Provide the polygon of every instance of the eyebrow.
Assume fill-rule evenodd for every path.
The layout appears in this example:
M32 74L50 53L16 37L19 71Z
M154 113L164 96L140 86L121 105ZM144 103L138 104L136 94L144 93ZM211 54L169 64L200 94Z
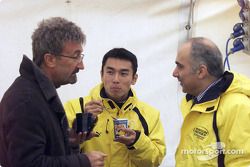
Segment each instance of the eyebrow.
M73 53L77 54L75 53L79 53L79 54L83 52L84 51L78 50L77 50Z
M120 69L119 71L125 72L129 72L129 69ZM108 70L116 70L112 67L108 67L110 66L106 67Z
M175 61L175 64L178 66L185 66L177 61Z

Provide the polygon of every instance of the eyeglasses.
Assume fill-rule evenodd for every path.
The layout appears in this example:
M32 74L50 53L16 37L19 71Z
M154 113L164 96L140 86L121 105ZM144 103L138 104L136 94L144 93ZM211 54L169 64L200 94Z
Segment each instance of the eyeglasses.
M85 55L83 54L76 54L76 56L68 56L61 54L59 56L68 58L76 60L78 64L79 63L82 62L83 59Z

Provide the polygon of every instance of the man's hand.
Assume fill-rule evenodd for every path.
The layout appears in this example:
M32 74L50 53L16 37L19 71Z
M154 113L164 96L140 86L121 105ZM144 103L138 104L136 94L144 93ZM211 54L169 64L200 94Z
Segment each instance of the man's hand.
M75 146L80 144L87 140L88 140L94 137L98 137L100 135L92 131L88 134L86 133L88 132L80 132L77 134L75 129L73 128L71 129L69 129L69 142L70 144Z
M133 130L128 128L122 127L118 127L117 130L122 131L126 134L125 135L121 135L117 137L114 141L122 143L128 146L135 142L136 136L136 132Z
M96 116L102 112L104 108L102 101L103 100L91 100L91 101L85 104L85 111L88 112L92 113L95 117Z
M73 144L80 144L87 140L88 140L94 137L99 137L99 134L95 132L91 131L87 136L87 132L79 132L77 135L74 130L71 129L69 135L70 133L69 138L69 142Z
M91 164L91 167L104 167L104 160L106 156L107 158L107 155L101 152L97 151L93 151L89 153L86 153L86 155L89 159Z

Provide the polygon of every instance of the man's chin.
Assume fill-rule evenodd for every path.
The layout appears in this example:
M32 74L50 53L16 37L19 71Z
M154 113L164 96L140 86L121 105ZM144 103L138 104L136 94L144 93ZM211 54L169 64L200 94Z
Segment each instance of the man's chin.
M77 78L73 79L72 78L69 82L69 84L75 84L77 82Z
M187 93L186 89L182 87L182 91L183 93Z
M72 77L66 81L60 85L74 84L77 82L77 77Z

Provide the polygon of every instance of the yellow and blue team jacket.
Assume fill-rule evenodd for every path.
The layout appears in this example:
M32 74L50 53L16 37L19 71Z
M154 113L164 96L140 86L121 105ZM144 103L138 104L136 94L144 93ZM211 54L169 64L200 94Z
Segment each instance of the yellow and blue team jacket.
M92 151L100 151L108 155L105 159L105 167L154 167L159 166L163 159L166 153L166 150L163 127L160 118L160 113L154 108L147 104L143 102L138 100L134 91L131 89L130 93L131 95L123 105L120 109L115 102L108 98L102 97L102 91L104 91L103 84L100 84L93 88L88 96L84 97L84 105L92 99L101 99L104 105L104 109L102 113L98 115L98 120L96 125L92 131L100 133L100 137L96 137L84 142L81 146L81 150L86 153ZM120 119L124 118L129 120L129 128L135 130L140 131L139 139L130 147L118 142L114 142L114 126L113 119L115 118ZM81 107L78 99L74 99L69 101L64 105L69 124L71 127L76 114L77 113L81 112Z
M227 167L250 167L250 98L249 100L250 93L250 80L243 76L235 73L225 72L221 80L207 92L200 102L196 103L190 95L186 95L181 104L181 109L184 120L181 131L181 139L176 154L176 167L203 167L212 166L216 167L222 162Z

